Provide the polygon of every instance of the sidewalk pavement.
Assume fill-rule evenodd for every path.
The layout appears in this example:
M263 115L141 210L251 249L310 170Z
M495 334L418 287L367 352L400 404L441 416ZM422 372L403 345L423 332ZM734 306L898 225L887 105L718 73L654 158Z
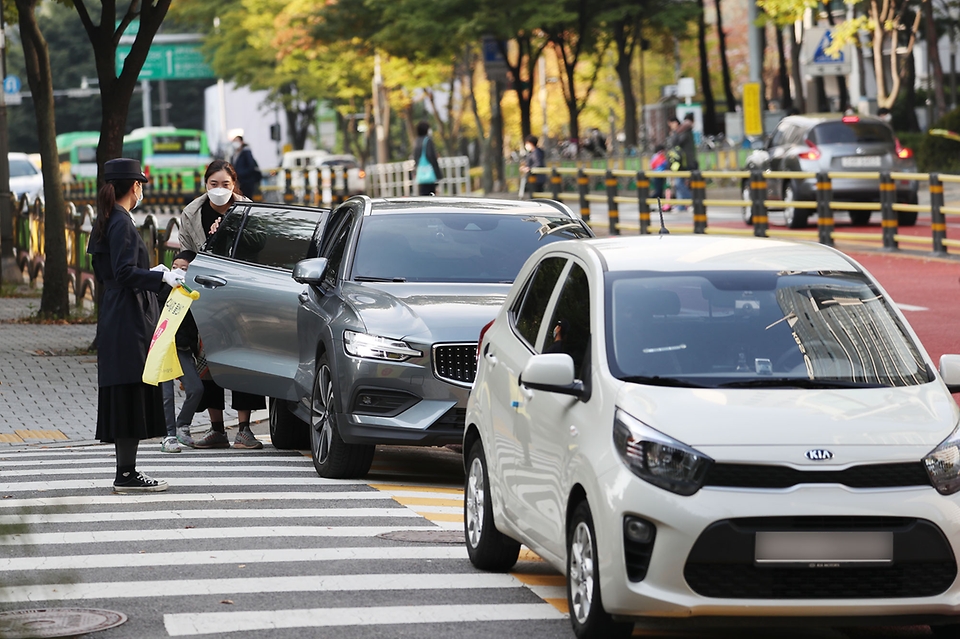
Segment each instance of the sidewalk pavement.
M0 298L0 447L8 448L14 446L95 443L98 392L96 354L82 354L93 342L97 326L90 324L28 324L11 322L37 312L40 298ZM194 416L192 432L202 432L209 428L210 420L205 412ZM224 413L226 423L233 426L238 422L236 412L228 408ZM253 422L268 419L266 410L253 412ZM177 406L183 405L184 395L175 384L177 395Z

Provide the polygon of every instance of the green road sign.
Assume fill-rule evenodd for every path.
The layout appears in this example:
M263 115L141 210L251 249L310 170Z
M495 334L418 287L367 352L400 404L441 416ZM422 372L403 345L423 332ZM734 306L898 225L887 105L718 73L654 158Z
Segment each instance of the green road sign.
M139 80L175 80L205 78L211 78L216 77L203 57L199 43L154 43L149 50L147 58L139 75ZM117 46L116 61L118 70L122 68L123 63L130 51L131 45L121 45Z

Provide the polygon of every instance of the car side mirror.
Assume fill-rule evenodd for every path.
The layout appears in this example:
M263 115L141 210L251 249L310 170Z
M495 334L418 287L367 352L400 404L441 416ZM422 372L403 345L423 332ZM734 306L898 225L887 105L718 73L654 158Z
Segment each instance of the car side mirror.
M586 394L583 382L576 379L573 359L568 354L560 353L548 353L533 356L527 363L520 376L519 383L527 388L568 395L583 399Z
M308 258L300 261L295 265L292 276L294 280L302 284L315 285L319 286L323 278L324 272L326 271L328 262L327 258Z
M954 354L945 354L940 357L939 368L940 376L950 392L955 393L960 392L960 355Z

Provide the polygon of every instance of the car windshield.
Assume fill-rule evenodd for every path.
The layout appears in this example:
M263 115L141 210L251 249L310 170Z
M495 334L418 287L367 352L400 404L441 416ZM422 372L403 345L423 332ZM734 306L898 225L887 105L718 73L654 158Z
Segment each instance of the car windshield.
M527 257L539 247L558 240L587 237L588 233L582 225L571 218L555 214L527 215L484 213L397 213L364 217L351 276L354 280L381 281L508 283L513 281Z
M642 383L712 387L814 387L907 386L925 383L932 380L918 348L879 291L861 274L842 272L735 272L661 274L645 272L609 273L606 280L606 348L611 371L620 379Z
M817 125L810 133L811 140L817 145L838 144L883 143L894 144L892 131L886 126L880 123L872 122L852 122L832 121Z
M21 159L9 159L9 165L10 177L20 177L36 175L38 171L34 165L27 160Z

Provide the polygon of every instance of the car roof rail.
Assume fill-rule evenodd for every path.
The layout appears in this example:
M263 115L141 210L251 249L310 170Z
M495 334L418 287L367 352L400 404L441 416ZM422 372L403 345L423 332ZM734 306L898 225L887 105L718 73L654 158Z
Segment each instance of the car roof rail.
M556 200L551 199L547 198L537 198L535 201L555 208L561 212L568 214L572 217L576 217L573 212L568 206L563 203Z

